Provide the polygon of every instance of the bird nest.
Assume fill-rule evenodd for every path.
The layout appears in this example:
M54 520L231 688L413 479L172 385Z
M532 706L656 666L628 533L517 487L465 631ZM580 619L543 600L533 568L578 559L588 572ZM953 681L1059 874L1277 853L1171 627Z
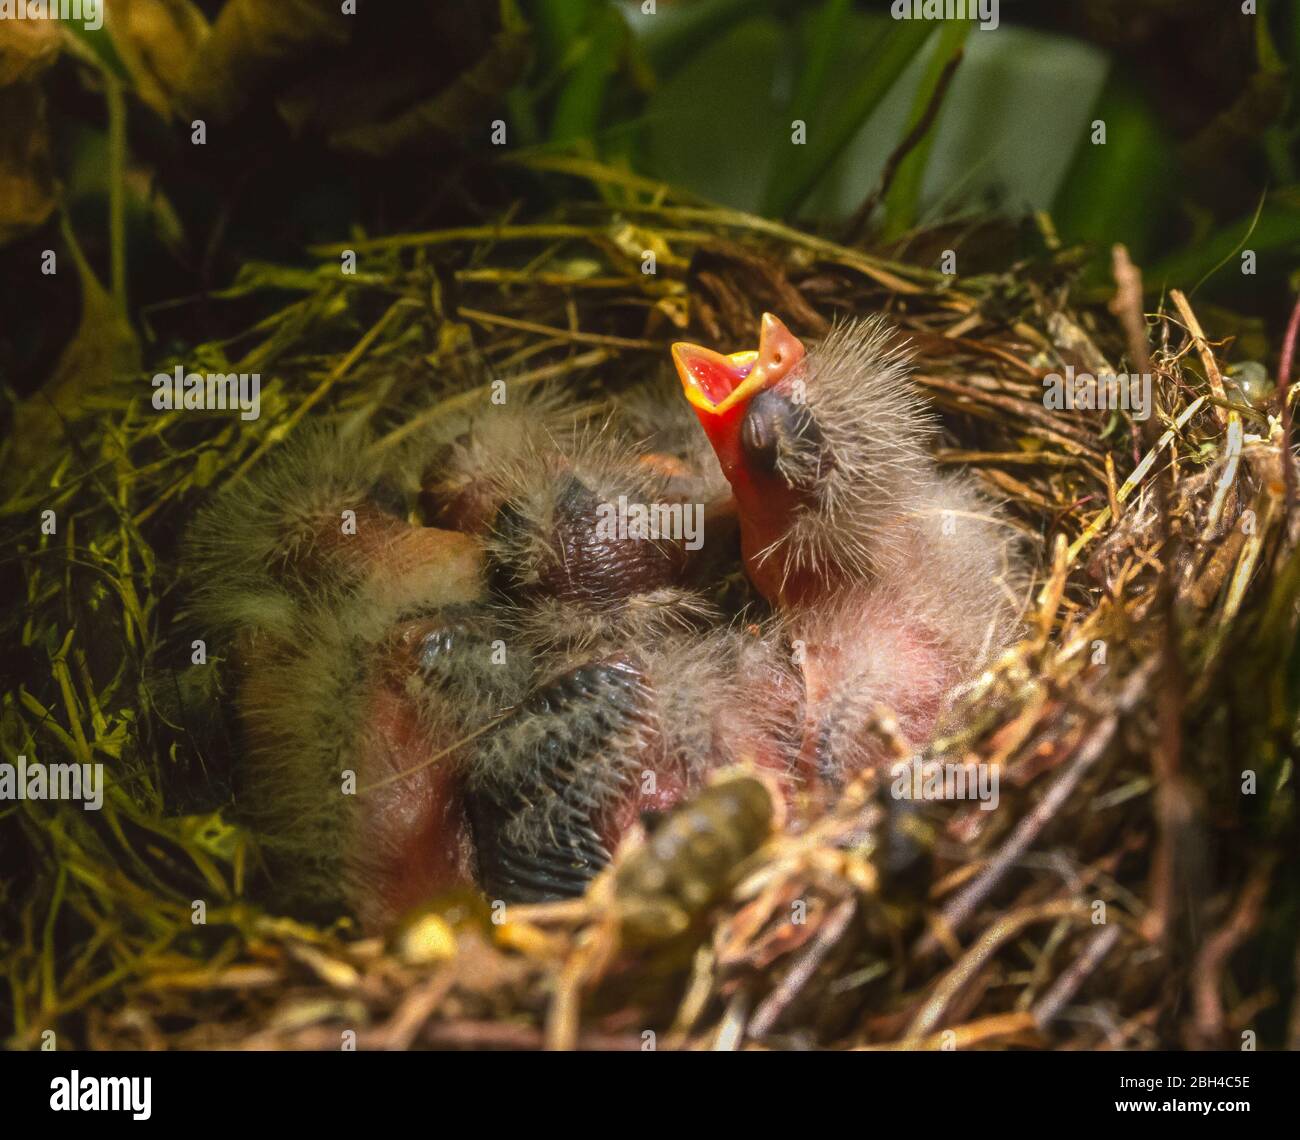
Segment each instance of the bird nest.
M124 378L101 392L3 512L21 550L6 620L19 665L3 701L4 752L42 763L103 761L108 781L101 812L57 799L6 804L0 825L6 891L0 918L12 1044L126 1048L543 1047L1121 1048L1298 1045L1296 932L1300 893L1281 856L1298 848L1294 775L1299 574L1280 399L1238 380L1182 293L1151 301L1121 250L1108 308L1080 295L1077 256L1045 232L1019 236L1026 256L950 276L927 268L957 233L922 234L905 259L887 260L578 160L541 159L528 175L596 192L545 218L505 217L457 229L366 238L314 251L314 269L252 264L213 302L234 322L229 336L176 354L189 365L264 377L259 419L154 410L144 377ZM826 814L747 837L741 862L716 874L672 935L634 923L648 849L626 851L581 901L496 909L471 896L437 901L381 939L342 919L324 927L266 909L257 838L239 825L231 790L237 739L170 714L161 693L190 652L176 643L178 537L214 488L253 468L312 419L369 425L381 448L476 399L499 377L514 391L550 383L593 398L665 368L669 343L683 335L728 350L746 346L764 309L815 337L839 314L886 313L912 340L918 380L944 418L938 462L971 470L1037 551L1020 640L961 690L924 752L893 734L897 755L999 773L998 811L969 800L928 800L904 817L891 810L890 774L861 774ZM1054 406L1046 376L1121 371L1152 375L1152 417ZM60 521L52 535L28 524L47 509Z

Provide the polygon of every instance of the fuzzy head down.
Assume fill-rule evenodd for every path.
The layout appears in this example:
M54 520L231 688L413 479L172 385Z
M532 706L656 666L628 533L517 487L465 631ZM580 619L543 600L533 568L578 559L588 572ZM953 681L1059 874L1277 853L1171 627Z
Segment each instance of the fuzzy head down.
M807 351L776 316L764 315L759 350L723 355L692 345L675 345L674 356L686 395L711 442L737 501L747 568L756 584L773 601L786 601L878 575L906 541L903 536L920 507L932 499L939 480L927 451L937 426L923 398L910 381L906 348L881 317L838 323L826 339Z
M917 512L919 504L931 498L938 480L927 449L938 428L928 405L911 381L907 349L882 318L872 318L839 325L771 390L806 410L812 426L808 427L778 434L774 469L787 485L807 495L793 511L786 532L758 557L778 561L787 575L809 572L858 579L878 574L898 547L900 530Z

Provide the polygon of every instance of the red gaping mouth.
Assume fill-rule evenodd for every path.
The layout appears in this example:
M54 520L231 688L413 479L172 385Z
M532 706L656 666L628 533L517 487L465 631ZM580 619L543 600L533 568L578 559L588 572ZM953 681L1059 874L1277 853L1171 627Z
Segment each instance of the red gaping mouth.
M803 345L775 315L766 312L761 319L759 348L727 355L694 344L679 342L672 346L673 358L687 399L700 415L718 416L737 406L743 406L752 396L776 383L806 355Z
M708 411L716 411L730 399L751 373L758 358L758 352L753 350L724 355L704 347L682 342L673 345L673 358L687 398L697 408Z
M672 352L685 395L699 421L733 493L743 556L752 581L770 599L782 597L785 586L785 572L774 558L765 567L763 557L788 533L794 514L806 502L806 491L794 488L773 464L756 460L752 431L747 445L746 424L755 424L761 417L750 418L756 396L790 379L773 403L802 403L805 393L799 389L800 379L790 377L806 356L805 347L776 316L768 312L762 316L758 349L726 355L692 344L676 343Z

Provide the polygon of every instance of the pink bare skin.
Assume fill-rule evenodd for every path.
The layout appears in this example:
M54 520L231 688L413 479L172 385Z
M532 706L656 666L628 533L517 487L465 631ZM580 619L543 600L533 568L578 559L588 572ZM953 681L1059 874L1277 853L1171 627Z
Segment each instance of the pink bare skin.
M784 635L798 648L804 683L804 733L798 768L804 779L840 781L849 772L893 758L875 724L881 715L892 715L900 734L916 746L929 738L948 693L1013 626L998 579L1005 545L993 509L962 481L939 475L923 445L933 429L923 402L907 380L906 358L884 325L868 321L839 326L824 343L808 351L776 316L764 314L758 349L724 355L689 343L673 346L682 389L707 434L734 495L746 573L777 611Z
M343 899L372 930L435 896L477 885L495 898L562 897L580 892L643 813L669 811L723 765L746 762L772 771L787 791L840 783L852 771L889 758L876 721L885 709L913 744L926 740L950 690L1006 632L1001 597L991 587L998 546L987 504L962 483L937 474L925 446L929 421L877 326L850 325L809 351L771 316L763 318L759 349L727 356L680 344L673 351L685 392L734 495L706 516L704 549L688 553L679 540L613 539L597 525L601 508L626 491L631 501L686 503L720 482L694 442L672 455L578 433L561 447L530 425L528 407L439 445L414 464L426 518L456 529L422 528L383 508L365 464L325 442L228 499L196 537L200 581L230 579L255 595L251 606L233 592L207 594L205 620L233 625L242 665L238 700L250 756L245 803L271 805L262 817L280 876L301 869L300 893L342 885ZM728 628L692 584L731 570L737 528L744 569L777 616L752 632ZM495 644L504 630L513 672L499 673L463 649ZM230 537L251 515L259 536L257 572ZM356 800L335 800L345 770L356 771Z

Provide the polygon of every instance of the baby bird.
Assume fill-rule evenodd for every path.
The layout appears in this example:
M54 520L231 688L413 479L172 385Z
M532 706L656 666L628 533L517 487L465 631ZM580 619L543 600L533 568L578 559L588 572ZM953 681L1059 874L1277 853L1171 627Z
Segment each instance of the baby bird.
M536 408L511 412L491 407L447 448L432 441L422 446L437 461L406 460L410 470L422 471L423 502L438 521L454 519L485 543L494 618L503 630L502 651L526 659L531 679L528 691L468 755L463 768L483 887L490 896L531 902L579 893L642 813L664 811L702 783L707 772L744 757L780 765L769 743L764 687L783 684L779 663L766 660L769 647L756 638L718 627L718 617L697 585L730 549L731 527L716 532L692 498L717 495L692 461L699 447L661 429L650 453L615 420L595 429L538 432ZM681 520L693 511L694 527L637 535L614 521L620 509L656 510L662 520ZM637 428L643 404L629 404L620 417ZM746 676L748 698L736 698L735 680Z
M810 351L770 314L763 317L758 349L727 355L680 343L673 351L687 404L645 387L597 412L549 393L440 420L382 462L363 441L310 432L218 498L197 520L186 543L191 621L215 640L245 737L239 807L258 832L283 903L348 907L372 930L438 894L470 886L503 901L537 901L579 894L644 814L666 811L723 767L746 762L774 772L785 785L836 783L849 771L885 758L873 721L886 706L912 741L928 735L949 691L1013 631L1012 608L996 581L1013 564L995 512L966 482L938 474L927 452L935 427L882 321L843 324ZM737 556L778 615L766 633L728 625L713 603ZM631 507L683 525L645 533L619 527L617 513Z
M244 735L237 773L238 810L259 835L279 899L293 907L330 909L345 899L368 924L438 891L472 885L472 853L460 793L449 766L429 762L456 745L463 731L459 707L422 682L429 642L448 637L458 614L484 597L484 556L480 545L459 532L411 526L400 514L393 490L361 444L321 431L295 441L245 480L227 487L199 517L188 535L184 566L190 587L189 620L223 665L216 681L233 700Z
M823 342L808 350L774 314L763 315L758 349L726 355L686 343L675 344L673 355L684 393L706 433L734 495L744 566L755 587L773 604L802 669L806 703L800 774L835 785L850 771L887 759L886 748L871 726L882 708L892 711L905 738L919 744L930 734L948 692L1014 633L1014 606L1003 583L1015 561L996 511L966 480L939 474L928 451L937 425L911 380L905 350L881 318L839 323Z
M537 901L579 894L644 812L667 810L723 765L747 759L785 770L798 738L786 712L797 678L762 638L724 627L696 582L711 573L705 555L726 557L734 530L695 544L686 533L634 536L609 528L609 507L622 503L684 508L706 493L687 445L644 455L624 428L592 428L583 410L547 397L441 424L383 463L361 442L326 432L305 435L219 497L196 521L186 542L191 620L226 660L220 681L233 698L243 731L238 807L259 835L279 901L292 907L349 908L372 930L442 892L476 886L494 900Z

